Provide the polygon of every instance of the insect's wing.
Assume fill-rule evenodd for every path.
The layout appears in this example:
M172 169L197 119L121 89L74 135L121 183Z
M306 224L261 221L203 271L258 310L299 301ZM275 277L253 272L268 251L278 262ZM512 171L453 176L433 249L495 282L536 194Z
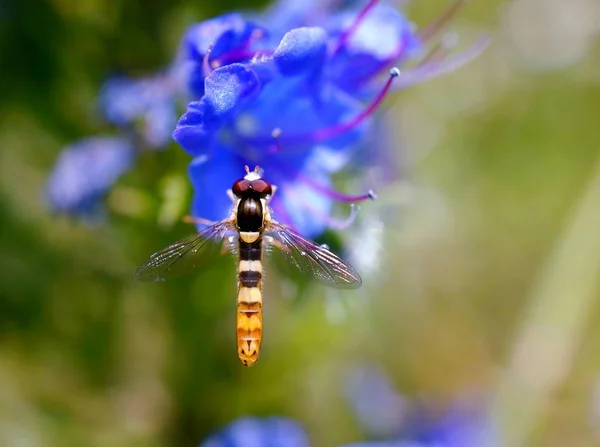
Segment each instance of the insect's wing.
M231 230L229 220L215 224L189 237L175 243L153 254L142 264L137 269L135 275L137 280L144 281L162 281L171 277L180 276L209 261L224 250L219 242L224 242L226 250L232 248L226 235Z
M309 276L328 286L337 288L354 289L360 287L362 283L360 276L355 269L328 249L302 236L283 225L272 221L267 229L267 234L272 238L271 245L279 248L284 257L304 274Z

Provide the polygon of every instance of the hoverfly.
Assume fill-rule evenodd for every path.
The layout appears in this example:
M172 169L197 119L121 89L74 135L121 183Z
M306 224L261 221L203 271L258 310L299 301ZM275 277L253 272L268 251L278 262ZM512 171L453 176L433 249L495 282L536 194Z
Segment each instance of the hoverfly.
M234 204L230 216L209 226L198 233L151 255L136 271L136 279L144 281L159 281L182 274L204 262L210 261L211 253L219 253L213 249L223 242L225 250L239 255L237 311L237 346L239 358L244 365L251 366L257 361L262 337L262 256L265 249L276 246L288 261L302 272L331 287L352 289L360 287L362 281L356 270L327 248L305 238L272 218L269 204L277 188L261 177L258 165L252 173L246 165L246 175L235 182L227 193Z

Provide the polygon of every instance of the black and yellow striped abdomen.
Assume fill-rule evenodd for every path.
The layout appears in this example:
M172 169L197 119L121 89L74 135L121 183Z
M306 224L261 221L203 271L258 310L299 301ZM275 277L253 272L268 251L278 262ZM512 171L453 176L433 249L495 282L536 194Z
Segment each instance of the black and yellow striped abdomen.
M253 365L258 359L262 337L262 239L260 233L256 232L240 233L239 246L238 287L237 312L237 335L238 355L242 363L247 366Z

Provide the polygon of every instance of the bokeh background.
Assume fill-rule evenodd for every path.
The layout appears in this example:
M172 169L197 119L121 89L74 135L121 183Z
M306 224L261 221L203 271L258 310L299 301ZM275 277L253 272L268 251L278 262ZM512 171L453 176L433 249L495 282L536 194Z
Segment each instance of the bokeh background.
M195 446L216 430L242 415L280 415L296 419L307 431L312 445L331 447L366 439L342 386L348 373L369 364L386 372L397 392L409 400L426 400L443 409L461 395L486 405L508 446L591 446L600 444L600 403L595 391L600 375L600 324L598 303L600 280L600 49L600 2L596 0L553 0L471 1L451 26L463 43L488 33L493 43L476 61L451 74L390 97L383 118L395 132L392 147L402 166L398 182L379 192L380 201L364 205L357 226L343 234L365 280L359 292L340 293L317 287L305 289L300 300L294 282L274 271L267 279L263 351L258 365L244 369L236 357L234 334L235 285L233 264L227 259L212 270L162 284L134 283L134 268L149 254L191 232L191 226L179 222L191 198L186 173L188 157L178 146L144 156L107 196L108 215L104 225L92 226L50 213L43 202L44 183L63 146L86 135L110 132L95 110L98 89L110 74L117 72L143 76L168 65L187 25L229 10L265 6L259 2L225 1L220 2L131 0L2 0L0 12L0 446ZM416 23L425 23L446 5L442 0L409 2L405 11Z

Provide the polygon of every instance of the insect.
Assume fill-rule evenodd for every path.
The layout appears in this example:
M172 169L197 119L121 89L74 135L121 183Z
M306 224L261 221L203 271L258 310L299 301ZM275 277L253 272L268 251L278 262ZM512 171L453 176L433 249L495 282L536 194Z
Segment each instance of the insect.
M213 254L220 253L219 245L224 244L225 250L239 255L238 274L237 321L237 348L239 358L244 365L251 367L258 359L262 335L262 304L263 252L271 247L279 249L286 259L303 273L330 287L352 289L360 287L362 281L355 269L325 247L305 238L291 229L273 219L269 205L277 188L262 177L258 166L252 171L246 166L246 175L235 182L227 193L233 202L231 214L224 220L214 223L196 234L173 244L151 255L136 271L136 279L144 281L159 281L185 273L210 261Z

